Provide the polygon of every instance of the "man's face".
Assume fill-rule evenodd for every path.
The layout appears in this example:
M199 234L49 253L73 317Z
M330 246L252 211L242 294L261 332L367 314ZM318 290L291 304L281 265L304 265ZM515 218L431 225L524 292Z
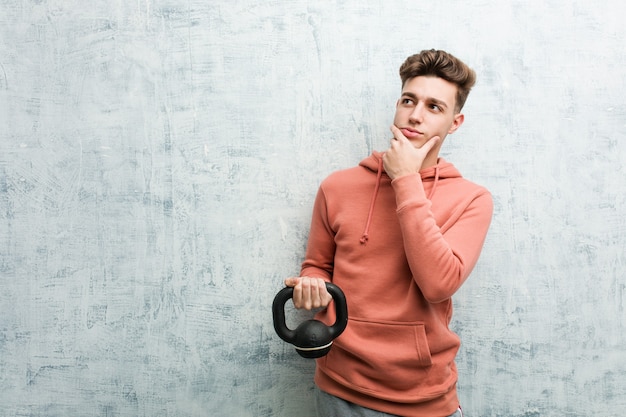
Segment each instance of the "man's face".
M420 148L426 141L435 136L441 137L437 149L447 135L456 131L463 121L464 116L455 110L457 86L441 78L432 76L419 76L407 80L403 86L401 98L397 101L394 123L416 148Z

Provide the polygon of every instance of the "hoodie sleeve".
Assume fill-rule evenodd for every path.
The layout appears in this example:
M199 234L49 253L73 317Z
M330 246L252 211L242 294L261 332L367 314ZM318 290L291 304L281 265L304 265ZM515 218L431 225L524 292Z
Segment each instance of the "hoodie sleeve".
M302 264L300 276L319 277L329 282L331 281L333 271L335 248L334 233L329 224L326 197L321 186L317 193L313 209L312 217L305 259Z
M472 184L473 190L455 207L450 220L440 228L437 224L431 209L432 202L426 197L420 175L416 174L397 178L392 183L396 197L397 214L402 232L406 255L413 277L425 298L432 303L441 302L451 297L460 287L467 278L478 260L492 218L493 206L491 195L486 189Z

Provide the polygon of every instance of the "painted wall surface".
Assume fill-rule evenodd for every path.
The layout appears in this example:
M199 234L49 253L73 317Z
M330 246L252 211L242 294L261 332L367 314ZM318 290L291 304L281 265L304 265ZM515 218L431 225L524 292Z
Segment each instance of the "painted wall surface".
M406 56L427 48L447 49L474 67L480 78L465 107L466 124L446 141L443 156L456 164L465 176L491 189L495 204L494 220L479 265L455 298L454 328L464 341L458 356L460 398L468 416L619 416L626 405L626 99L626 34L621 1L364 1L140 0L134 1L0 0L0 416L254 416L313 417L313 364L301 358L273 332L270 305L284 278L298 273L307 236L310 212L318 183L332 171L354 165L372 150L385 150L400 84L396 71ZM303 313L287 312L294 321Z

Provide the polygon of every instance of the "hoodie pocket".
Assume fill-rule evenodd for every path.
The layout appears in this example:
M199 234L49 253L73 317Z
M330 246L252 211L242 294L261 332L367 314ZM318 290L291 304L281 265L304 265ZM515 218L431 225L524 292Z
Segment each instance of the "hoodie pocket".
M407 393L416 389L427 376L429 369L433 363L427 339L425 326L423 322L374 321L356 318L351 318L343 335L338 339L325 360L326 373L333 374L361 391L380 392L394 391Z

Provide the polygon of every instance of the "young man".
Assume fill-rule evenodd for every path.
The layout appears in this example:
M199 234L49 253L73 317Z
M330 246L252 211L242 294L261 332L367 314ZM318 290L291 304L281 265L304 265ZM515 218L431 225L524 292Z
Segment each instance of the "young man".
M300 276L286 279L284 284L294 287L293 303L296 307L308 309L328 306L332 298L326 290L325 281L333 282L343 290L348 301L349 323L343 334L335 341L329 354L317 360L315 382L319 388L317 404L320 417L379 416L416 416L431 417L462 416L456 391L457 372L454 360L460 345L459 337L449 329L452 313L452 296L465 281L478 260L492 216L492 198L486 189L463 178L454 166L438 156L443 140L462 125L465 116L460 112L475 81L474 71L445 51L427 50L407 58L400 68L402 94L396 105L390 148L384 153L375 152L356 167L331 174L320 186L315 202L308 245ZM332 305L317 315L328 324L335 322Z

